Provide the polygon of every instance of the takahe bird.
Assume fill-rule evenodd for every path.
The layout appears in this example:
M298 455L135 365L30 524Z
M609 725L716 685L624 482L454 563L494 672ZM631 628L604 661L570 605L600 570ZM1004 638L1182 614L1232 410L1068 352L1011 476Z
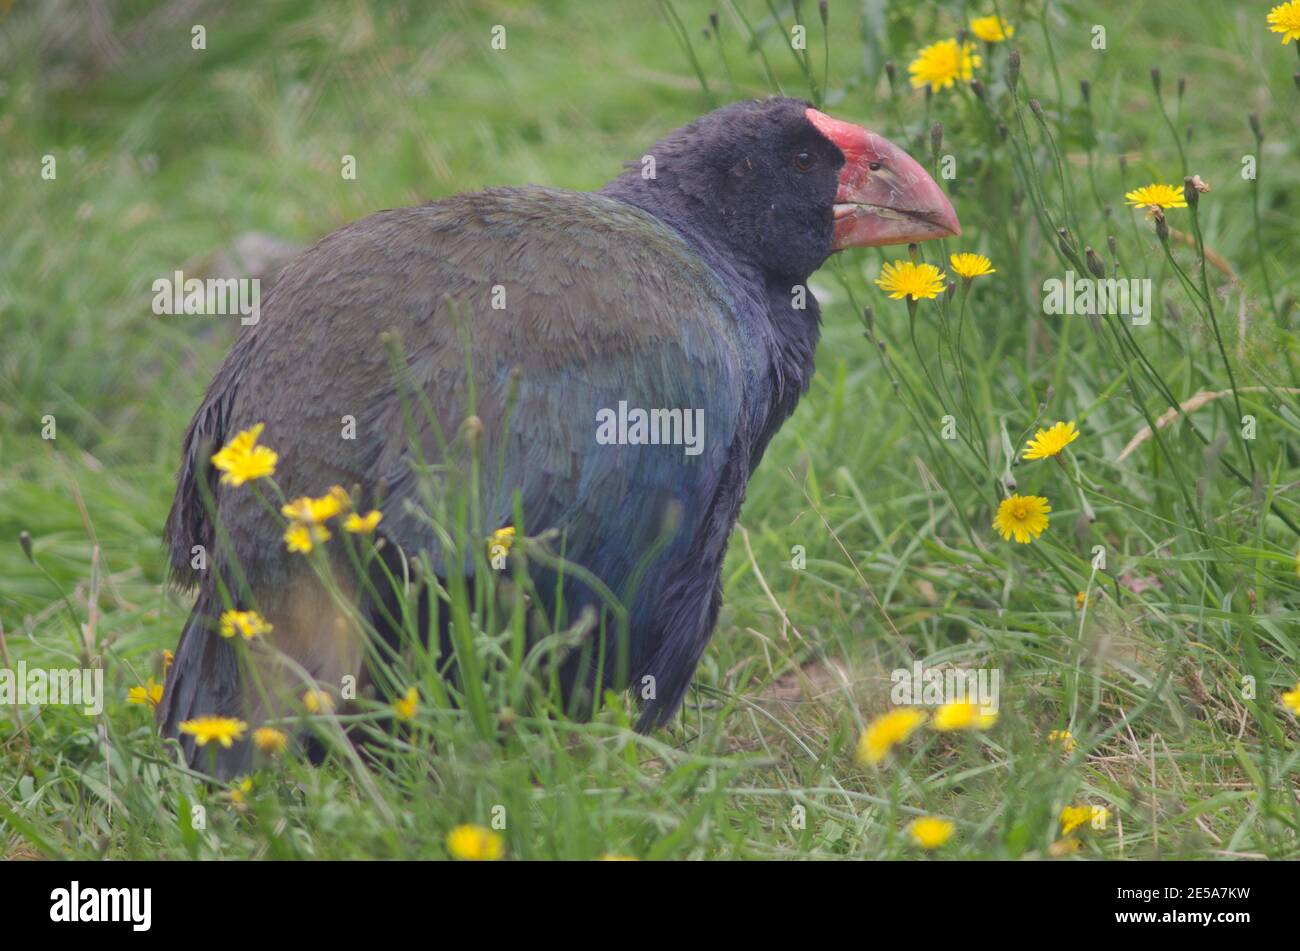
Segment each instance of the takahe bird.
M275 477L287 497L323 494L330 485L359 486L364 506L381 497L383 546L442 566L438 536L422 512L417 469L441 463L440 434L455 435L470 414L470 369L481 459L504 462L480 500L487 530L513 525L517 490L528 537L557 529L564 559L589 572L627 605L623 665L569 661L563 682L570 691L636 684L643 730L667 721L680 704L720 612L722 560L752 471L809 384L821 317L804 281L838 248L906 243L959 234L958 218L937 183L903 150L867 129L828 117L801 100L776 98L725 106L666 136L604 188L591 194L537 187L497 188L372 215L325 236L283 270L256 323L245 328L213 380L184 437L182 464L166 531L176 579L198 587L197 601L181 636L158 715L164 736L176 736L181 722L207 714L259 720L269 712L265 696L253 697L232 643L218 634L217 618L226 607L255 608L272 624L271 644L324 685L363 667L359 638L302 556L286 551L280 524L252 489L220 484L208 458L239 431L264 422L261 440L280 454ZM621 407L679 410L702 421L697 447L597 439L598 422ZM442 431L425 420L414 434L385 340L400 339L404 382L424 395ZM570 576L560 589L538 569L540 596L563 598L568 617L601 602L591 587ZM219 751L218 772L229 777L247 767L246 742ZM356 603L379 625L378 613L355 585ZM211 554L206 570L193 570L195 545ZM345 418L355 417L355 439L343 436Z

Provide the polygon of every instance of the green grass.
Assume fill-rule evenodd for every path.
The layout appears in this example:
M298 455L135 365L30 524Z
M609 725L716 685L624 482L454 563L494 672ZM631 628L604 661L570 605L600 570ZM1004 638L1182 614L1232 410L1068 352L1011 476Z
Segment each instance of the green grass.
M506 855L516 858L910 857L905 823L926 812L958 823L943 857L1006 858L1049 853L1064 805L1106 805L1112 823L1082 837L1081 857L1298 857L1297 727L1279 697L1299 679L1300 413L1296 321L1297 55L1265 29L1266 4L1084 3L998 1L1024 59L1016 96L1004 81L1007 45L982 50L986 106L966 87L925 96L907 87L906 62L993 4L833 2L826 110L877 129L930 164L930 123L941 122L964 236L920 252L942 266L953 249L987 253L998 270L945 304L889 301L871 282L904 248L845 252L814 277L826 320L815 382L753 479L726 567L724 615L675 726L637 738L621 697L587 725L506 708L520 695L517 671L494 669L474 703L440 704L428 658L407 657L395 675L425 688L414 733L399 733L378 701L348 715L384 754L366 767L342 743L319 769L291 757L257 771L245 808L172 763L145 709L125 701L174 644L189 605L165 586L161 539L182 430L233 336L234 324L152 316L150 282L177 269L199 271L239 235L257 230L303 244L371 211L500 183L596 188L665 131L724 101L822 84L822 31L814 2L800 4L809 35L807 65L782 42L794 20L788 3L720 2L723 50L702 32L713 4L512 3L210 4L205 53L189 49L190 23L170 20L166 4L120 3L113 27L122 55L111 63L88 25L47 44L56 15L21 2L0 18L0 139L0 628L10 664L105 667L109 704L97 721L58 705L0 713L0 844L5 854L94 857L442 857L449 828L505 816ZM862 726L889 707L890 671L917 661L1000 670L1001 717L987 733L917 734L879 768L854 762ZM1149 325L1043 314L1042 281L1084 271L1085 244L1126 276L1151 278L1157 296ZM1124 208L1124 191L1151 182L1180 183L1185 172L1211 183L1197 210L1171 209L1168 255L1144 214ZM1004 542L989 527L1008 472L1021 492L1051 499L1051 529L1030 546ZM1034 428L1061 418L1080 424L1069 467L1008 459ZM1120 449L1174 402L1232 385L1124 459ZM480 630L476 647L488 658L510 642ZM1068 728L1079 744L1068 757L1046 741ZM491 51L489 30L506 24L508 49ZM1241 177L1245 155L1259 159L1258 185ZM357 156L357 181L340 178L342 155ZM1107 28L1107 51L1090 48L1094 23ZM38 175L45 153L58 159L54 182ZM1160 67L1166 125L1148 71ZM1242 440L1240 415L1256 417L1256 439ZM205 806L206 829L190 828L191 805ZM899 64L896 92L881 73L886 59ZM943 416L955 416L959 439L943 439ZM41 439L45 415L56 417L57 439ZM1262 152L1247 120L1260 115Z

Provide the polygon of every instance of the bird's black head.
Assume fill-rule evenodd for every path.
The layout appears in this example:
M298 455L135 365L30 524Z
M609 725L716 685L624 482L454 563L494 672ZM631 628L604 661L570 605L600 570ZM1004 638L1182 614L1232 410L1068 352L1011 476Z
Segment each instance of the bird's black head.
M954 212L939 187L905 152L865 129L830 118L799 99L775 98L763 101L746 101L723 107L664 137L604 191L653 213L691 239L708 244L771 275L801 279L812 273L835 250L850 246L905 243L959 232Z

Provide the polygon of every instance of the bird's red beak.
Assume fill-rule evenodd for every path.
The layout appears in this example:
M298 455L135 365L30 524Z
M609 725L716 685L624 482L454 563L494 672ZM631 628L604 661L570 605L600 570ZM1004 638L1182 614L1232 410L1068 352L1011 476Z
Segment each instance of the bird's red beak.
M933 178L906 152L887 140L860 126L838 120L809 107L806 112L808 120L845 155L845 163L840 174L834 209L834 250L852 247L894 245L960 235L960 224L949 200Z

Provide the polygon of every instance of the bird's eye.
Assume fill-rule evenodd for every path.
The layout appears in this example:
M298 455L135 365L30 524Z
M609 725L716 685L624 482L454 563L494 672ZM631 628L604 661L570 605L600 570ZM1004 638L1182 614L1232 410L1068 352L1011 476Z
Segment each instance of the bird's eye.
M873 162L868 164L869 170L874 172L879 171L882 167L882 163L877 162Z
M815 163L814 156L806 150L796 154L793 161L794 167L801 172L806 172L810 170Z

